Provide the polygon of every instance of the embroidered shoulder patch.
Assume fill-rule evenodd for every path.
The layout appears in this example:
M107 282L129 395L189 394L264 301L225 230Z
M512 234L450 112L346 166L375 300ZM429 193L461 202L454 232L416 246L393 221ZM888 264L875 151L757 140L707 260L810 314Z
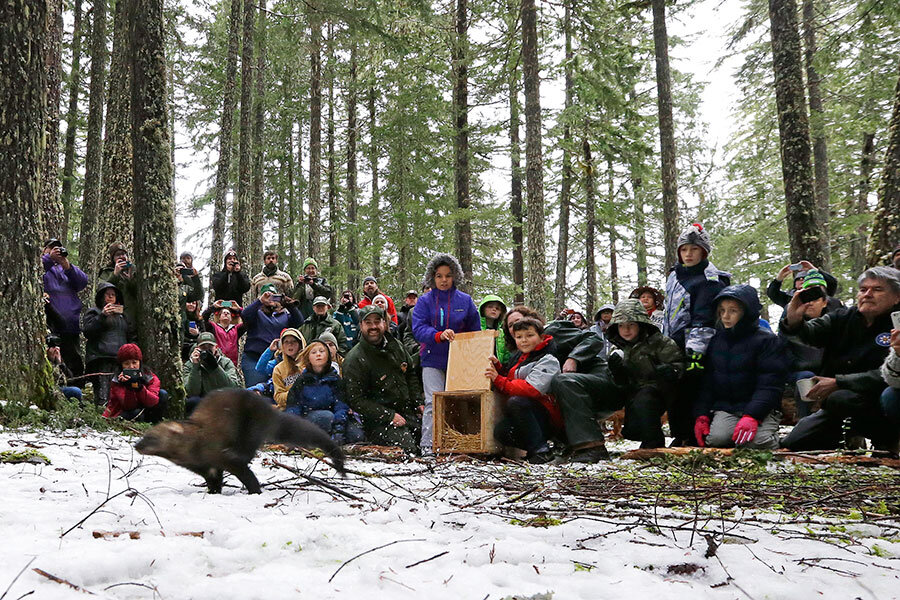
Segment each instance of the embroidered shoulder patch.
M882 347L890 347L890 335L889 331L884 333L881 333L876 336L875 340L876 344Z

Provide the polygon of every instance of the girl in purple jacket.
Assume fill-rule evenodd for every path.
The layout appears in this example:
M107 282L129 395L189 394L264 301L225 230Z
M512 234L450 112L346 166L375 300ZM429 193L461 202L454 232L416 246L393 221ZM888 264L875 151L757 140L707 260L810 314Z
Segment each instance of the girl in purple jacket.
M467 294L458 290L456 286L464 280L462 269L457 259L450 254L438 253L428 263L422 285L433 288L418 300L412 312L412 325L415 338L422 344L420 352L425 400L422 427L421 449L423 455L433 454L433 392L444 390L449 349L449 344L459 332L481 331L480 316L471 297Z

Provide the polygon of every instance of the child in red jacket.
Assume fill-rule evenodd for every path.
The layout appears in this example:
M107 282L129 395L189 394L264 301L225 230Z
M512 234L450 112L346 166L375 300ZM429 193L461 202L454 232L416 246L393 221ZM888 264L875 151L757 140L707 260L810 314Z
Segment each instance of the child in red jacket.
M122 419L156 423L161 420L166 411L168 396L165 390L161 390L159 378L142 364L142 352L136 344L125 344L119 348L116 358L119 367L110 384L109 398L103 416L107 418L123 417Z

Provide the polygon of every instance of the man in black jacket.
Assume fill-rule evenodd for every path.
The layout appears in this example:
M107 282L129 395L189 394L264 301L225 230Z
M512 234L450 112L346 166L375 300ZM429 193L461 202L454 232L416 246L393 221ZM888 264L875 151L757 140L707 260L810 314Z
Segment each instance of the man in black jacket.
M242 298L243 294L250 290L250 279L242 270L240 261L235 250L231 249L225 254L223 269L211 276L211 285L214 291L215 300L232 301L239 305L243 305Z
M890 349L891 312L900 310L900 272L890 267L875 267L864 272L858 279L857 305L831 312L819 318L803 321L805 305L796 293L786 308L780 327L781 333L796 334L805 343L824 349L820 375L807 397L824 402L820 411L801 420L790 434L782 441L782 445L793 450L833 449L841 444L842 426L846 418L850 420L850 433L870 438L877 450L895 448L900 432L885 418L879 399L886 386L879 369Z

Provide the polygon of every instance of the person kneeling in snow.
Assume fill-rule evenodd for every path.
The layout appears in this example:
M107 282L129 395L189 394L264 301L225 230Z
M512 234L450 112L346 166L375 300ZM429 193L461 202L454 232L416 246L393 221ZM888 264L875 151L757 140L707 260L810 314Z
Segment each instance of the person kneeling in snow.
M756 288L744 284L725 287L714 299L714 306L717 317L716 333L708 345L706 367L695 409L695 434L699 446L722 447L744 447L756 449L777 449L779 444L778 431L782 394L788 374L789 361L782 342L777 336L759 326L760 304Z
M493 383L494 389L508 397L502 420L495 426L494 435L504 445L522 449L527 452L526 461L535 464L543 464L554 458L547 441L563 430L563 420L561 411L555 399L549 395L551 381L560 371L559 362L553 354L554 347L553 338L544 334L543 324L536 319L526 317L516 321L512 326L513 333L518 351L509 359L510 368L506 368L493 356L485 374Z
M134 420L153 423L159 422L165 414L168 400L168 393L160 388L160 381L156 375L142 365L142 352L136 344L125 344L119 348L116 357L118 368L110 383L109 397L103 417L110 418L121 417L127 420Z

